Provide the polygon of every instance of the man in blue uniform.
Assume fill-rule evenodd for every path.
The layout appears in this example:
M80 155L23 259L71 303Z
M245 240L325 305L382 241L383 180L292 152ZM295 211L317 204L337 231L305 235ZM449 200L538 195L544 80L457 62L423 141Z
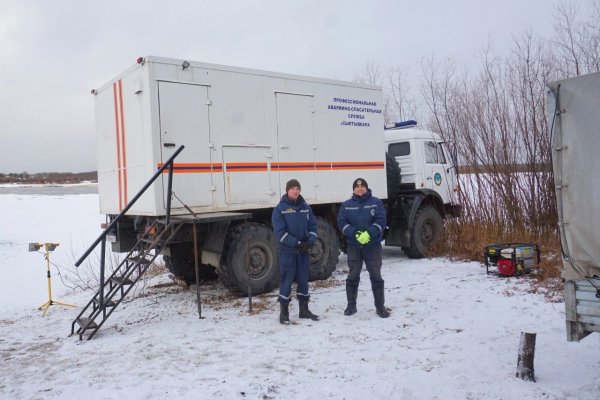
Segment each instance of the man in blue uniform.
M372 195L367 183L364 179L358 178L353 183L353 196L342 204L338 216L338 225L347 242L347 256L349 271L346 281L346 290L348 305L343 314L348 316L357 313L356 302L363 261L369 273L374 299L377 314L382 318L390 317L390 313L384 304L384 281L381 274L382 256L382 248L381 243L384 229L387 221L384 206L380 199Z
M300 194L301 188L300 184L296 179L292 179L286 183L286 194L282 196L279 205L273 210L272 223L275 234L279 242L280 278L280 287L278 299L280 306L280 324L290 324L288 307L291 300L292 283L295 278L297 285L297 298L299 302L299 318L309 318L316 321L320 318L311 312L308 307L310 295L308 290L309 268L309 248L317 241L317 223L312 210Z

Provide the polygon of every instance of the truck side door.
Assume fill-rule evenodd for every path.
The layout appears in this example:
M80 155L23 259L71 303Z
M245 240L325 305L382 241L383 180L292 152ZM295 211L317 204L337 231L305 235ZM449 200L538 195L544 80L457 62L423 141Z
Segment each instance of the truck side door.
M452 166L448 154L444 151L444 147L442 143L438 143L432 140L423 140L424 166L423 175L425 188L436 191L441 197L445 204L454 203L453 198L453 190L456 184L455 179L455 170Z
M162 160L167 160L180 145L185 145L184 151L176 158L175 163L173 182L173 190L178 198L189 207L212 205L214 189L213 172L221 173L221 164L212 164L210 141L208 87L203 85L158 81L160 120L160 141ZM166 205L167 173L163 177L164 192L164 201ZM176 199L171 206L182 207Z
M293 178L298 179L302 187L302 195L308 202L317 201L316 158L316 147L314 143L313 114L313 96L276 92L278 156L275 166L279 171L279 188L283 191L288 180Z

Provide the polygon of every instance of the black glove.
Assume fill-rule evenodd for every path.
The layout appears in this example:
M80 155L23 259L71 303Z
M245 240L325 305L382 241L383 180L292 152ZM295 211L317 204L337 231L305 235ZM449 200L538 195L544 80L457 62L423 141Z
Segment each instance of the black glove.
M308 251L311 246L308 242L304 241L299 241L295 248L297 248L299 252L304 253L308 252Z

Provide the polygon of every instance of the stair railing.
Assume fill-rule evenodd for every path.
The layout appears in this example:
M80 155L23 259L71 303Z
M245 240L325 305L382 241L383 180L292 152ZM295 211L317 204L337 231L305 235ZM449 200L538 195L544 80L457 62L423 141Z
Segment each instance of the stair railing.
M170 223L172 188L173 170L174 160L185 147L182 144L175 152L158 170L126 206L120 213L100 235L79 259L74 266L79 267L96 247L96 246L101 243L100 263L100 276L99 301L99 307L104 308L105 269L106 237L124 216L126 213L163 172L168 168L167 202L166 207L166 226Z

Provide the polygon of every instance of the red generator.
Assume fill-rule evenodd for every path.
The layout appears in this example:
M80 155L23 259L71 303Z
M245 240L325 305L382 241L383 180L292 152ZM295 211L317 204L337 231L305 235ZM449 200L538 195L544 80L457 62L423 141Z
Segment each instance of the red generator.
M483 256L487 274L495 272L500 276L508 277L527 274L532 272L539 265L540 259L540 252L538 244L526 243L506 243L504 244L494 244L485 247Z

